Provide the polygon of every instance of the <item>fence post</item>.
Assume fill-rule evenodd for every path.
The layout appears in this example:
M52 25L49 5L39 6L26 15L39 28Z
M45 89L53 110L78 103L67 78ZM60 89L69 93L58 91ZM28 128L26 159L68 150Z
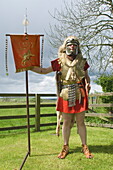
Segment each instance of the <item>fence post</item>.
M91 104L93 104L94 103L93 96L91 98ZM93 106L92 109L93 111Z
M40 131L40 95L39 94L35 94L35 129L36 131Z

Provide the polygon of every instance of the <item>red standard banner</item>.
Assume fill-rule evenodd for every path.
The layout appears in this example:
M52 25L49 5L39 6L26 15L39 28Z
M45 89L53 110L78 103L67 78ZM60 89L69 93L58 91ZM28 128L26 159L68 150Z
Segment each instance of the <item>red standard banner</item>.
M40 35L29 35L25 34L27 35L10 35L12 47L14 59L15 62L16 72L26 71L27 70L33 66L40 66Z

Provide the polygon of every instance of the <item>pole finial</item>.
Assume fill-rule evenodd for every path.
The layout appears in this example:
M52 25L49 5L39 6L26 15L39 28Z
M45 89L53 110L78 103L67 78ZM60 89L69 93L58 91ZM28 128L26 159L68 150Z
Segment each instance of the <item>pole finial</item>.
M27 27L29 23L28 19L27 18L27 7L26 9L26 13L24 17L25 17L23 21L24 29L24 33L27 34Z

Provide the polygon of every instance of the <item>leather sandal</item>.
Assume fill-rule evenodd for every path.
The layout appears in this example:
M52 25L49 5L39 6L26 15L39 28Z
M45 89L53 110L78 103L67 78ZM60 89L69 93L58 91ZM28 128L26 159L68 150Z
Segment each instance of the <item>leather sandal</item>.
M86 158L90 159L94 157L90 151L89 150L87 145L82 145L82 152L86 157Z
M64 145L62 150L60 154L59 153L58 158L63 159L68 155L69 151L69 146L68 145Z

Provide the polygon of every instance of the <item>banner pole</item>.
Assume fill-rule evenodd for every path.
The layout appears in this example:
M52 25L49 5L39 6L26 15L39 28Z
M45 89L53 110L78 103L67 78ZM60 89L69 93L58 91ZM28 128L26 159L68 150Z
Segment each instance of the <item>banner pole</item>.
M29 88L28 83L28 71L25 71L26 81L26 102L27 116L27 123L28 137L28 154L30 155L31 150L30 147L30 122L29 109L29 91L28 86ZM28 19L27 18L27 7L26 9L26 13L25 18L23 22L24 28L24 34L28 35L27 34L27 27L29 23Z
M26 161L28 156L30 156L31 152L30 139L30 123L29 108L29 96L28 81L28 71L25 71L25 75L26 79L25 77L26 81L26 102L27 116L27 127L28 141L28 151L21 165L19 170L23 170L22 169ZM28 23L27 16L27 8L26 11L26 17L24 21L23 22L23 23L25 27L24 34L28 35L27 34L27 27Z
M25 72L26 78L26 102L27 116L27 123L28 137L28 150L29 156L31 152L30 141L30 120L29 116L30 118L29 113L29 97L28 84L28 71Z

